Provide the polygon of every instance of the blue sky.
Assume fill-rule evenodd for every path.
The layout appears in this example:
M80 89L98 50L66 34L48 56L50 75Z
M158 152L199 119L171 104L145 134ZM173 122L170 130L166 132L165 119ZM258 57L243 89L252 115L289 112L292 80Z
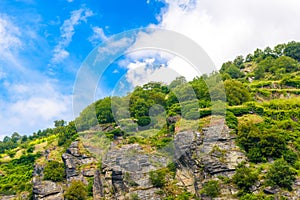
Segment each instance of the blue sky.
M73 120L72 103L72 98L74 82L78 71L90 52L109 37L127 30L145 27L157 27L175 31L183 34L198 43L209 55L218 67L224 62L234 58L238 55L246 55L257 47L262 48L293 40L300 40L299 12L300 2L296 0L266 0L262 1L256 0L164 0L57 0L50 1L33 0L0 0L0 134L0 138L15 132L22 134L30 134L35 131L52 126L55 119L64 119L68 121ZM113 63L107 70L106 74L100 81L96 96L98 98L111 94L117 80L122 77L128 84L128 88L145 83L162 73L169 68L176 69L179 75L184 75L189 79L193 78L194 74L188 67L187 63L176 57L156 52L142 52L130 55L126 55ZM164 77L167 83L173 77Z

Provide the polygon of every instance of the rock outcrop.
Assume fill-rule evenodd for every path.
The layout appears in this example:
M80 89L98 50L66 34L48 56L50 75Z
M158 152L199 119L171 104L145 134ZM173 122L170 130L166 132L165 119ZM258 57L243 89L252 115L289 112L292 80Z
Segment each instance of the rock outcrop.
M188 131L180 132L175 135L173 141L168 145L161 149L154 151L147 151L143 145L137 144L122 144L122 138L119 138L118 142L112 142L104 157L102 159L102 168L98 169L97 165L98 161L87 151L88 147L84 147L80 141L74 141L62 156L62 159L65 165L66 178L65 185L43 180L43 166L35 165L33 182L34 186L33 191L35 200L63 200L63 188L68 187L73 180L78 180L87 185L89 180L93 179L93 200L106 199L116 199L120 200L130 199L134 196L142 200L159 200L166 197L159 188L154 187L150 179L150 172L164 168L173 161L176 167L176 172L173 177L167 177L168 181L173 181L180 190L190 192L200 199L207 199L200 192L204 184L209 180L217 180L221 177L231 177L234 173L235 169L238 164L246 159L244 155L235 144L233 136L227 126L223 126L222 120L211 126L207 127L198 132ZM231 186L222 184L220 188L224 196L218 199L232 199L237 190Z
M80 147L80 142L78 141L74 141L67 150L62 156L63 161L65 165L66 177L68 183L72 182L73 180L77 180L81 181L87 185L88 183L85 177L93 177L96 170L97 160L88 154L84 148L85 147ZM87 166L86 168L83 166Z
M43 180L43 166L35 164L33 175L33 181L32 179L33 185L33 200L62 200L64 199L63 194L63 185L61 184L50 181L47 181Z

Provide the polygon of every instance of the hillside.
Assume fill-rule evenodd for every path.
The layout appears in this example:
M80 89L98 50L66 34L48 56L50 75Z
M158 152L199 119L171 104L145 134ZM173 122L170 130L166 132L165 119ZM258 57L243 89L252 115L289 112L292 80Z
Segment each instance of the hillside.
M153 82L137 87L125 97L107 97L97 101L83 110L78 118L68 124L63 120L55 120L55 127L37 131L30 136L22 136L16 133L0 142L0 199L34 199L38 200L81 199L163 199L167 200L196 199L300 199L300 77L300 43L279 44L273 49L268 47L263 50L258 49L244 58L238 55L235 60L224 63L219 72L195 78L188 83L184 77L179 77L168 85Z

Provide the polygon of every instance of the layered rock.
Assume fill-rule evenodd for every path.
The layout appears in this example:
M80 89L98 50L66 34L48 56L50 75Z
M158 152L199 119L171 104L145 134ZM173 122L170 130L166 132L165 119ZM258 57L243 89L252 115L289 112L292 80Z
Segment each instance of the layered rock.
M65 165L66 177L68 183L72 182L73 180L77 180L81 181L86 184L88 184L88 183L85 177L93 177L96 169L97 160L94 158L86 154L88 153L83 148L83 147L78 146L80 145L79 141L74 141L67 150L62 156L63 161ZM88 165L88 168L83 167Z
M62 200L64 199L63 194L63 185L61 184L50 181L47 181L43 180L43 166L35 164L33 175L33 181L32 179L33 185L33 199L36 200Z

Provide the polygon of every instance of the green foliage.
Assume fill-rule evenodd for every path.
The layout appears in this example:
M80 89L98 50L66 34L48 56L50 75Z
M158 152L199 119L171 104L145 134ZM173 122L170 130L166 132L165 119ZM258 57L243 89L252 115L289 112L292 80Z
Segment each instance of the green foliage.
M286 46L286 47L283 52L284 52L284 55L288 56L295 59L296 60L300 61L300 44L299 42L291 41L293 42L289 42Z
M27 155L22 155L19 159L15 159L9 162L5 163L1 163L0 168L0 170L3 175L0 179L0 194L5 195L16 194L21 192L22 191L26 191L30 192L32 190L32 186L31 182L33 170L33 165L36 159L40 155L36 155L31 154Z
M105 133L106 137L110 139L111 140L112 140L116 137L121 136L123 135L123 131L119 128L115 128L117 129L114 129L111 131Z
M156 187L161 188L165 186L166 182L166 171L162 169L163 170L151 171L149 175L150 175L150 180L153 186Z
M60 182L64 180L65 176L64 164L56 161L48 161L44 168L44 180L50 180L56 182Z
M226 118L225 118L227 126L232 129L233 129L237 130L238 126L238 120L236 116L231 112L227 111L226 114Z
M296 176L296 173L288 164L284 159L277 159L272 165L267 173L266 178L267 178L267 182L270 186L274 186L276 185L283 188L290 190L292 190L292 185L293 183L296 179L295 174Z
M236 170L236 172L232 178L233 183L235 183L241 191L243 193L249 193L250 191L250 189L258 179L258 175L249 168L245 166L245 163L240 163L242 164L239 164Z
M71 187L68 187L64 195L65 199L68 200L86 200L88 197L88 192L86 186L80 181L73 181L70 186Z
M35 148L33 145L31 146L29 146L26 151L28 153L33 153Z
M138 195L139 194L133 193L130 195L130 200L139 200L140 199Z
M200 193L206 196L213 198L217 197L220 193L220 191L219 182L215 180L211 180L209 181L205 183L204 182L203 188Z
M140 116L142 117L138 117L138 122L137 120L138 125L143 127L144 126L150 125L151 121L151 118L148 116Z
M239 199L241 200L274 200L274 197L269 195L269 196L262 194L254 195L256 194L246 194Z
M88 196L91 197L93 196L93 190L94 178L93 177L89 177L88 180L88 187L87 185Z
M53 131L54 133L59 134L58 143L59 146L63 146L68 147L71 143L73 141L78 137L76 128L75 123L75 122L71 121L73 122L68 122L70 123L66 126L62 126L56 127Z
M227 101L230 106L237 105L241 105L241 104L250 100L250 93L242 83L236 80L226 80L224 83L226 94Z
M250 161L256 163L261 162L265 162L269 158L279 158L286 153L287 149L287 145L286 138L280 134L280 131L276 125L269 125L266 123L255 124L248 122L249 123L244 123L239 126L238 130L238 134L237 141L247 153L247 155Z

